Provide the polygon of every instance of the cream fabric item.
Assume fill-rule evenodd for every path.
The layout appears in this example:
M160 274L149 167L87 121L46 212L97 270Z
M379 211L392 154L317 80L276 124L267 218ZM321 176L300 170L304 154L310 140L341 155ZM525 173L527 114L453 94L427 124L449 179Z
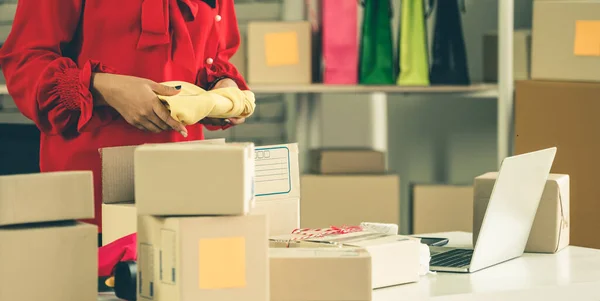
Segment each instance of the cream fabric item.
M167 107L171 112L171 116L176 120L186 125L194 124L207 117L214 118L231 118L248 117L252 115L255 109L255 97L253 92L245 90L243 91L236 87L229 87L207 91L193 84L180 81L170 81L161 83L161 84L174 87L181 86L180 92L174 96L166 96L158 95L158 97Z

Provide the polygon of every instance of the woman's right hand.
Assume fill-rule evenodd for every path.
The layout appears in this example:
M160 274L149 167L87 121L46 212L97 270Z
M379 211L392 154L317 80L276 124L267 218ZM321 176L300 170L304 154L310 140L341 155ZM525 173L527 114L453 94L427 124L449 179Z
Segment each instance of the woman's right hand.
M172 118L169 111L161 102L158 98L156 94L167 96L176 95L180 91L174 87L169 87L147 79L137 77L104 73L94 73L92 79L91 90L94 96L95 106L99 106L108 105L115 109L127 122L141 130L150 131L156 133L172 129L177 131L187 138L187 131L184 125Z

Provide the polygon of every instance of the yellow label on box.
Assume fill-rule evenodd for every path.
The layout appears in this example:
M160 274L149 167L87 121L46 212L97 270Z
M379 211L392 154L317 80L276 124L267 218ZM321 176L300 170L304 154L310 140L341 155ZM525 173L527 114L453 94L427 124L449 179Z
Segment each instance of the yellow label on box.
M230 237L227 238L203 239L199 240L199 289L216 289L239 288L246 286L246 262L245 237Z
M271 67L278 66L282 66L295 65L299 64L299 60L298 37L297 32L293 31L288 32L268 33L264 35L265 47L266 64Z
M600 56L600 21L594 21L578 20L576 22L575 31L574 54L577 56Z

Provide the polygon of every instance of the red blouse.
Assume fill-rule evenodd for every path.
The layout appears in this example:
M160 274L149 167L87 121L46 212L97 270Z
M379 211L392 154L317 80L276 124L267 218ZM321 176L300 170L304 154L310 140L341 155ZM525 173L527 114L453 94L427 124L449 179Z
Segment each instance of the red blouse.
M240 40L233 0L20 0L11 32L0 51L0 64L7 80L7 87L17 106L24 115L34 121L42 132L40 144L40 171L92 170L94 174L95 198L95 220L88 221L101 226L101 164L98 149L104 147L203 139L203 125L188 126L188 137L184 138L174 130L157 134L141 131L127 123L114 109L107 107L94 108L90 89L91 72L108 72L147 78L158 82L176 80L191 82L206 88L221 76L233 79L241 89L248 89L244 80L229 60L239 46Z

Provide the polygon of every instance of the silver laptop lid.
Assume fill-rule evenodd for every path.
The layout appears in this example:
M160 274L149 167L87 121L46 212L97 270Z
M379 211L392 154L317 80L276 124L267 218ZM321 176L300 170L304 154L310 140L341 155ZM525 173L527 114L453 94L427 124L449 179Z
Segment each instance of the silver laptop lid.
M544 188L556 153L556 147L506 158L502 164L496 180L474 249L470 270L474 271L500 263L522 255L524 251Z

